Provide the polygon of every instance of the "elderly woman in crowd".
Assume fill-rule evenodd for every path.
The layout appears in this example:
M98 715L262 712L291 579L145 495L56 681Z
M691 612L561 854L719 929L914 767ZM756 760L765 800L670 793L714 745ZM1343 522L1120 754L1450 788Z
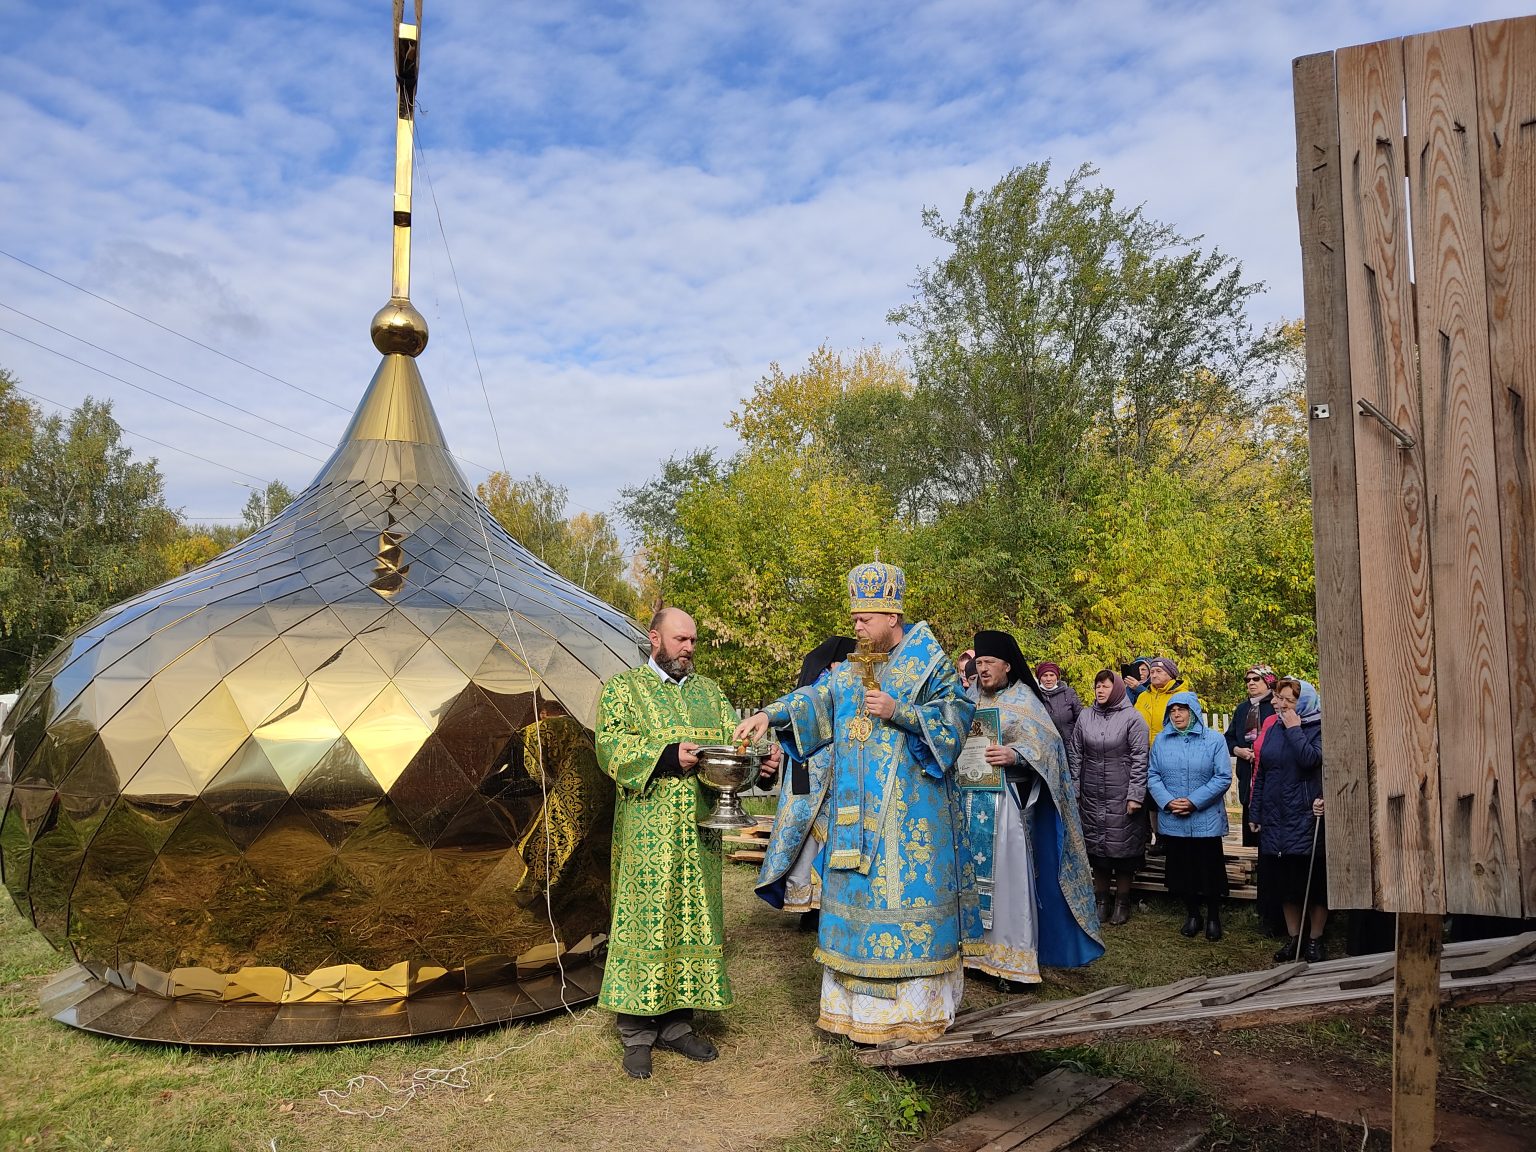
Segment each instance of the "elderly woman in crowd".
M1130 916L1130 893L1134 873L1142 866L1149 836L1148 818L1145 809L1149 741L1147 726L1129 698L1122 678L1109 668L1095 675L1093 704L1083 710L1067 744L1068 763L1078 792L1079 810L1091 866L1099 919L1113 925L1125 924ZM1108 916L1111 887L1114 895L1113 911Z
M1188 917L1180 932L1190 938L1201 931L1200 904L1206 904L1205 936L1213 941L1221 938L1220 900L1227 892L1223 839L1229 827L1224 798L1231 783L1231 763L1223 736L1203 725L1198 699L1192 691L1177 692L1167 704L1165 725L1152 745L1148 773L1148 791L1161 813L1159 831L1166 848L1166 879L1169 892L1184 900Z
M1250 812L1250 790L1258 736L1265 722L1274 715L1272 690L1277 678L1274 670L1265 664L1248 667L1244 674L1246 697L1235 709L1225 734L1229 750L1234 758L1241 812L1241 835L1244 846L1258 846L1258 836L1253 830ZM1262 865L1257 871L1257 912L1264 931L1273 936L1284 935L1283 915L1268 868Z
M1061 680L1061 667L1052 661L1043 661L1036 666L1035 673L1040 695L1064 744L1069 743L1074 729L1083 710L1083 703L1074 689Z
M1245 826L1242 830L1244 845L1257 845L1257 836L1248 826L1252 767L1255 757L1254 749L1264 722L1275 714L1271 693L1277 678L1273 670L1264 664L1248 668L1244 674L1246 699L1239 704L1233 713L1225 734L1228 750L1237 762L1238 792Z
M1264 723L1255 747L1256 755L1250 798L1250 818L1259 837L1260 861L1277 887L1290 939L1275 955L1277 962L1301 958L1313 963L1325 959L1322 938L1327 919L1326 874L1321 823L1323 813L1321 711L1318 695L1312 684L1285 677L1276 681L1273 694L1275 715Z

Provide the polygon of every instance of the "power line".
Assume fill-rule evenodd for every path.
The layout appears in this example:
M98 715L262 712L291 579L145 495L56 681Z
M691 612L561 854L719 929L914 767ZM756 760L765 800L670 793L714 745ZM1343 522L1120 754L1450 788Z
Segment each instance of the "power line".
M266 479L156 439L123 426L112 417L120 431L163 448L180 453L200 461L253 480L263 485L270 483ZM70 407L52 399L19 386L13 383L12 387L20 393L72 414L79 412L79 407Z
M241 433L258 439L285 450L305 457L318 463L323 463L324 459L213 415L199 410L126 379L115 375L4 327L0 325L0 332L30 344L35 347L177 407Z
M196 346L212 353L224 359L270 379L286 387L336 408L344 413L352 410L329 398L292 383L236 357L220 350L157 321L68 279L22 258L8 251L0 249L0 255L37 272L55 281L82 293ZM502 457L502 467L498 469L450 452L452 456L462 464L470 465L479 470L488 474L499 470L511 476L505 460L505 454L501 447L499 429L496 425L493 411L489 411L499 453ZM14 333L8 333L41 349L62 357L90 370L98 372L112 379L120 379L94 366L90 365ZM476 367L481 379L482 391L486 396L488 411L491 407L482 371L479 364L478 358L474 351L472 334L469 329L469 325L461 290L458 294L461 312L465 312L464 319L467 334L470 339L472 355L475 359ZM445 252L448 252L447 240L435 194L435 190L432 186L430 175L426 170L426 163L424 151L418 146L418 153L421 157L424 173L427 177L428 184L438 218L440 233L444 241ZM191 387L164 375L152 369L147 368L117 354L104 349L97 349L144 370L166 379L183 387ZM567 500L570 505L584 511L599 515L608 515L604 511ZM285 445L277 445L291 451L305 455L310 459L319 461L321 459ZM131 387L140 388L141 391L150 391L128 381L119 381ZM173 404L179 403L166 397L159 397L159 393L149 392L150 395L154 395ZM255 417L273 425L277 427L285 427L263 417ZM208 415L183 405L179 405L199 415ZM10 310L20 315L27 315L0 303L0 307L6 307ZM453 275L456 291L458 287L455 269ZM80 339L67 332L62 333L74 339ZM54 327L41 321L35 321L47 327ZM448 258L452 268L452 257L449 251ZM242 431L248 431L233 425L228 425ZM306 439L314 440L316 438L305 436ZM184 451L173 447L166 445L177 451ZM246 432L251 436L259 434ZM315 442L324 444L325 442L316 440ZM62 330L55 328L53 330L62 332ZM217 417L207 416L212 420ZM245 410L236 408L243 413ZM285 428L288 432L294 430ZM193 387L192 391L199 391ZM209 397L217 401L216 397ZM1 328L0 331L9 331ZM81 343L90 343L82 340ZM229 402L218 401L225 404ZM275 441L267 441L275 444ZM155 443L159 441L150 441Z
M327 449L334 447L332 443L319 439L287 426L191 385L185 383L77 335L0 301L0 307L39 325L91 348L226 407L284 431L308 440Z
M154 326L159 329L298 392L344 411L350 410L325 396L315 393L167 326L95 292L0 248L0 254L20 264Z

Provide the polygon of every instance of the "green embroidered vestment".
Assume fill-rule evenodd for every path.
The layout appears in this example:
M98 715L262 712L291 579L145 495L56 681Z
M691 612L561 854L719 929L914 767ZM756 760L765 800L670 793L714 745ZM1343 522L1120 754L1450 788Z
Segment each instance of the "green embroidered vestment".
M659 756L672 743L728 743L737 721L734 712L715 681L694 675L681 684L662 680L648 664L615 676L605 684L599 705L596 737L599 765L618 784L612 844L612 924L599 1005L616 1012L652 1016L680 1008L721 1009L731 1006L732 996L723 958L720 834L699 828L696 821L707 810L696 778L654 775Z

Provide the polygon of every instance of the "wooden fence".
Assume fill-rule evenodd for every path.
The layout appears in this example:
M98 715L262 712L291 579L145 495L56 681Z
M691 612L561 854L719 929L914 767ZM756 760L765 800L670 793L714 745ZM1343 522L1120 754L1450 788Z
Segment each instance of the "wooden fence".
M1388 40L1301 58L1295 62L1298 196L1304 279L1321 679L1330 705L1324 731L1330 904L1424 914L1536 915L1536 468L1536 18L1527 17Z

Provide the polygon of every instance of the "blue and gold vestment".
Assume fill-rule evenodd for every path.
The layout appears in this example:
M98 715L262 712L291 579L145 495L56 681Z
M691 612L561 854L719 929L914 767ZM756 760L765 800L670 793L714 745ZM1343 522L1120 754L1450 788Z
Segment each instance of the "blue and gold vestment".
M863 980L895 981L956 971L961 964L956 831L960 812L951 770L974 713L954 668L925 622L910 625L882 669L881 688L898 702L891 721L876 720L872 735L863 742L852 739L849 728L866 692L857 668L847 662L817 683L790 693L764 710L798 757L809 757L830 743L833 748L817 959L832 971Z

